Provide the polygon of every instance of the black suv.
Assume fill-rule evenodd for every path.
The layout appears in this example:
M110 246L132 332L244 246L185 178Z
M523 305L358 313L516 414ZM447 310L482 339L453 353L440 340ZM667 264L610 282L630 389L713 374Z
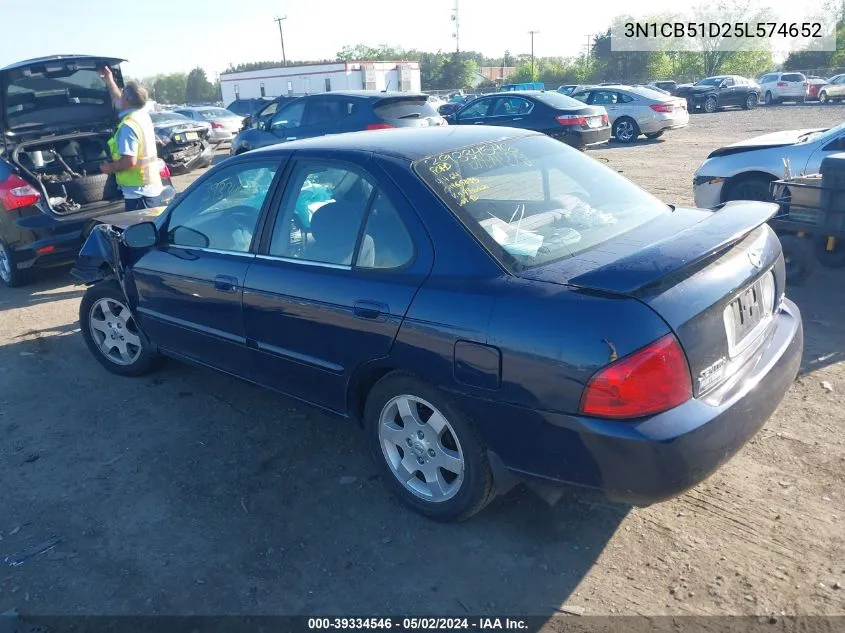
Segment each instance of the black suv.
M106 65L111 68L118 86L122 86L121 59L74 55L58 55L19 62L0 69L0 285L17 286L24 282L27 271L34 268L61 265L75 261L81 244L82 234L93 218L122 211L125 204L113 176L100 173L99 165L110 159L107 141L114 133L118 122L111 98L97 70ZM168 168L162 163L162 177L166 185L170 185Z

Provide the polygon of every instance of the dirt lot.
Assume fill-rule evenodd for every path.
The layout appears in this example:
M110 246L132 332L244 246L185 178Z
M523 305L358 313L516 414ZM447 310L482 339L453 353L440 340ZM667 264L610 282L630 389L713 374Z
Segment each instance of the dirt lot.
M845 515L845 296L842 272L823 270L804 287L789 289L805 318L806 346L803 373L766 427L741 453L711 479L676 500L643 510L613 505L592 494L569 490L557 506L549 507L526 489L516 489L465 525L436 525L405 510L385 492L356 428L316 414L282 398L216 373L172 363L152 377L134 380L108 375L89 355L78 332L77 313L81 289L70 285L66 270L47 275L31 287L0 293L0 613L15 606L23 613L371 614L466 613L552 614L564 604L595 614L845 614ZM760 133L841 122L845 107L784 107L694 116L690 127L657 141L590 152L669 202L691 204L691 174L713 147ZM55 536L63 540L53 549L12 568L2 559Z

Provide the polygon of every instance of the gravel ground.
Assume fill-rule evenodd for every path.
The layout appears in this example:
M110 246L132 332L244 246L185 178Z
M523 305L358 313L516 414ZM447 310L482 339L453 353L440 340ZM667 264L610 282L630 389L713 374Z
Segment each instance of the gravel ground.
M717 474L680 498L642 510L611 504L592 494L569 490L554 508L519 487L465 525L439 525L408 512L387 494L364 450L359 430L221 374L173 363L153 376L134 380L108 375L89 355L78 332L77 313L81 290L69 284L68 271L55 271L26 288L0 291L0 612L13 608L31 614L245 614L499 613L552 615L564 605L589 614L845 614L845 433L842 410L845 405L845 297L842 272L823 269L803 287L789 290L802 309L806 328L805 360L801 375L763 431ZM839 123L845 108L784 106L765 109L693 116L690 126L656 141L589 152L670 203L690 204L692 172L714 147L767 131ZM62 540L53 548L13 568L2 558L47 543L54 535Z

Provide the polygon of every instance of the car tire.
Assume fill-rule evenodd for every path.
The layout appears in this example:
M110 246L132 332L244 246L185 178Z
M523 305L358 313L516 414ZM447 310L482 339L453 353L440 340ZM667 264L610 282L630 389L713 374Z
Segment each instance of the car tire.
M111 280L101 282L88 288L81 301L79 311L80 328L86 344L93 355L110 372L124 376L139 376L149 373L155 366L158 357L156 351L138 326L128 307L123 291L116 282Z
M818 98L819 102L823 105L830 103L827 92L823 90L819 92Z
M833 251L827 251L827 238L822 236L818 241L817 259L822 266L833 269L839 269L845 267L845 243L841 238L837 240Z
M4 243L0 241L0 284L10 288L18 287L24 284L26 280L26 271L21 270L16 267L14 251Z
M773 105L774 101L772 93L768 90L765 94L764 101L767 106L769 105Z
M779 236L783 252L785 267L786 279L788 284L800 285L811 275L816 266L817 258L812 239L801 238L793 234L783 234Z
M743 107L747 110L754 109L758 104L759 100L759 96L755 93L750 93L747 97Z
M728 183L725 188L725 191L722 197L722 202L741 200L764 201L772 201L770 186L771 180L760 176L750 176L748 177L740 177Z
M613 135L618 142L628 144L636 141L640 134L640 130L636 122L631 117L621 117L613 123Z
M657 132L651 133L646 133L645 136L649 139L657 139L664 135L664 131L662 130Z
M706 113L711 114L717 112L717 101L715 97L711 96L704 101L703 109Z
M364 429L371 452L388 486L401 501L422 515L438 521L462 521L482 510L495 497L496 488L485 446L473 425L441 391L411 375L403 372L394 372L381 379L368 394L364 414Z
M73 201L81 205L98 202L105 200L114 199L118 198L118 192L116 182L114 177L108 174L93 174L93 175L76 178L63 183L67 197Z

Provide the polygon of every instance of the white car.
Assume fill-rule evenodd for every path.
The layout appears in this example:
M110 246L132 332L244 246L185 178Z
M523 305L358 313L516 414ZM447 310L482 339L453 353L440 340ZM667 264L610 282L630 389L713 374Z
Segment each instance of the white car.
M756 83L761 86L764 103L768 105L785 101L794 101L802 104L807 97L809 84L805 75L797 72L773 72L762 76Z
M695 205L701 208L714 208L725 202L733 200L771 200L770 183L785 176L785 160L792 175L818 173L823 159L833 153L845 151L845 123L834 127L785 131L760 136L726 146L713 151L695 173L693 181Z
M612 135L621 143L632 143L642 134L651 139L659 138L665 131L686 127L689 122L689 114L686 100L646 87L641 87L618 85L602 85L574 92L571 97L590 105L603 106L607 111L612 128Z

